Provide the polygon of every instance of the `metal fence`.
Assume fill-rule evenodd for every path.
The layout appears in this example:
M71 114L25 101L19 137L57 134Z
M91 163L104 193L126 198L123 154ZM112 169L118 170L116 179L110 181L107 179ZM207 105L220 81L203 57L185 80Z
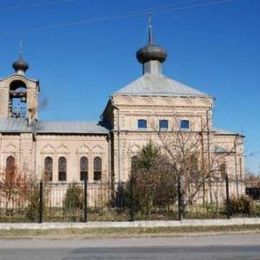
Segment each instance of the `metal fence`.
M93 183L84 182L76 183L61 183L43 182L31 184L0 184L0 222L63 222L112 221L157 220L176 220L198 218L227 218L239 216L260 216L260 203L258 189L245 189L245 183L239 183L235 180L230 180L227 178L223 180L211 180L211 189L206 185L201 186L196 183L189 183L179 180L175 183L171 184L166 183L160 187L150 184L141 185L130 181L126 183L112 183L108 182L104 183L99 182ZM241 192L237 193L238 186Z

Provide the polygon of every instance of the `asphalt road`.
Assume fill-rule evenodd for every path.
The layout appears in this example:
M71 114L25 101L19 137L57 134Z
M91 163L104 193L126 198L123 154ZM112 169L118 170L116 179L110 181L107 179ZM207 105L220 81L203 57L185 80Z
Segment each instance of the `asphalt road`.
M74 239L48 240L38 239L24 240L0 240L0 259L6 260L17 259L21 260L36 259L46 259L50 260L62 259L66 260L71 259L159 259L236 259L260 259L260 234L235 234L231 235L190 236L165 238L140 238L118 239L102 239L96 240Z

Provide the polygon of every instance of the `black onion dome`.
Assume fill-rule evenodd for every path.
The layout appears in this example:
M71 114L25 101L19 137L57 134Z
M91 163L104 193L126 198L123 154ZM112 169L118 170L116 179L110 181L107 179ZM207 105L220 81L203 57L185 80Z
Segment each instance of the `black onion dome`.
M12 66L16 72L20 70L25 72L27 71L29 67L28 63L21 58L20 58L12 64Z
M152 60L156 60L162 62L164 62L165 61L167 57L167 53L166 50L152 43L148 43L145 47L142 48L137 51L136 56L138 61L143 64L147 62Z

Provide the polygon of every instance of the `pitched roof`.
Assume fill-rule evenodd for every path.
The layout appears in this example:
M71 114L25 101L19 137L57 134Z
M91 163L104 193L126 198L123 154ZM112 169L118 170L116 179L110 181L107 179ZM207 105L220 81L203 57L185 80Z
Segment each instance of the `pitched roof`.
M210 96L200 91L169 78L161 74L154 74L146 73L136 80L121 89L112 95L143 95L148 96L146 95L153 96L187 96L206 97L210 97Z
M32 127L29 127L26 119L18 118L0 118L0 131L1 133L5 132L20 133L20 132L27 133L32 132Z
M43 133L64 134L107 134L109 133L108 129L102 126L95 122L71 122L39 121L35 122L32 126L28 126L26 119L16 118L0 118L0 133L29 133L33 132L40 133L45 134Z
M238 135L238 133L233 132L223 129L219 128L215 128L214 126L213 130L216 134L225 135Z

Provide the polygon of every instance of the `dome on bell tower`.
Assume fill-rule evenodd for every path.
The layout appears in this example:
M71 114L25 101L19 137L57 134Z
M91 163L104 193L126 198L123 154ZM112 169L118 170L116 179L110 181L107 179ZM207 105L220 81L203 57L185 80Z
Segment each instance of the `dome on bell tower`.
M23 73L23 74L28 70L29 66L29 64L25 61L21 55L20 56L12 65L12 66L16 73Z
M24 60L23 55L23 42L24 41L20 40L20 50L18 59L12 64L12 66L16 73L19 74L24 75L25 73L29 68L29 64Z
M165 50L157 45L156 45L152 43L148 43L145 47L142 48L137 51L136 56L139 62L143 64L147 62L152 60L156 60L162 63L166 60L167 54Z
M136 53L136 57L139 63L143 64L143 73L160 73L161 71L161 64L165 61L167 57L167 53L165 49L153 43L152 28L151 20L149 20L148 27L148 43L143 47L139 49Z

